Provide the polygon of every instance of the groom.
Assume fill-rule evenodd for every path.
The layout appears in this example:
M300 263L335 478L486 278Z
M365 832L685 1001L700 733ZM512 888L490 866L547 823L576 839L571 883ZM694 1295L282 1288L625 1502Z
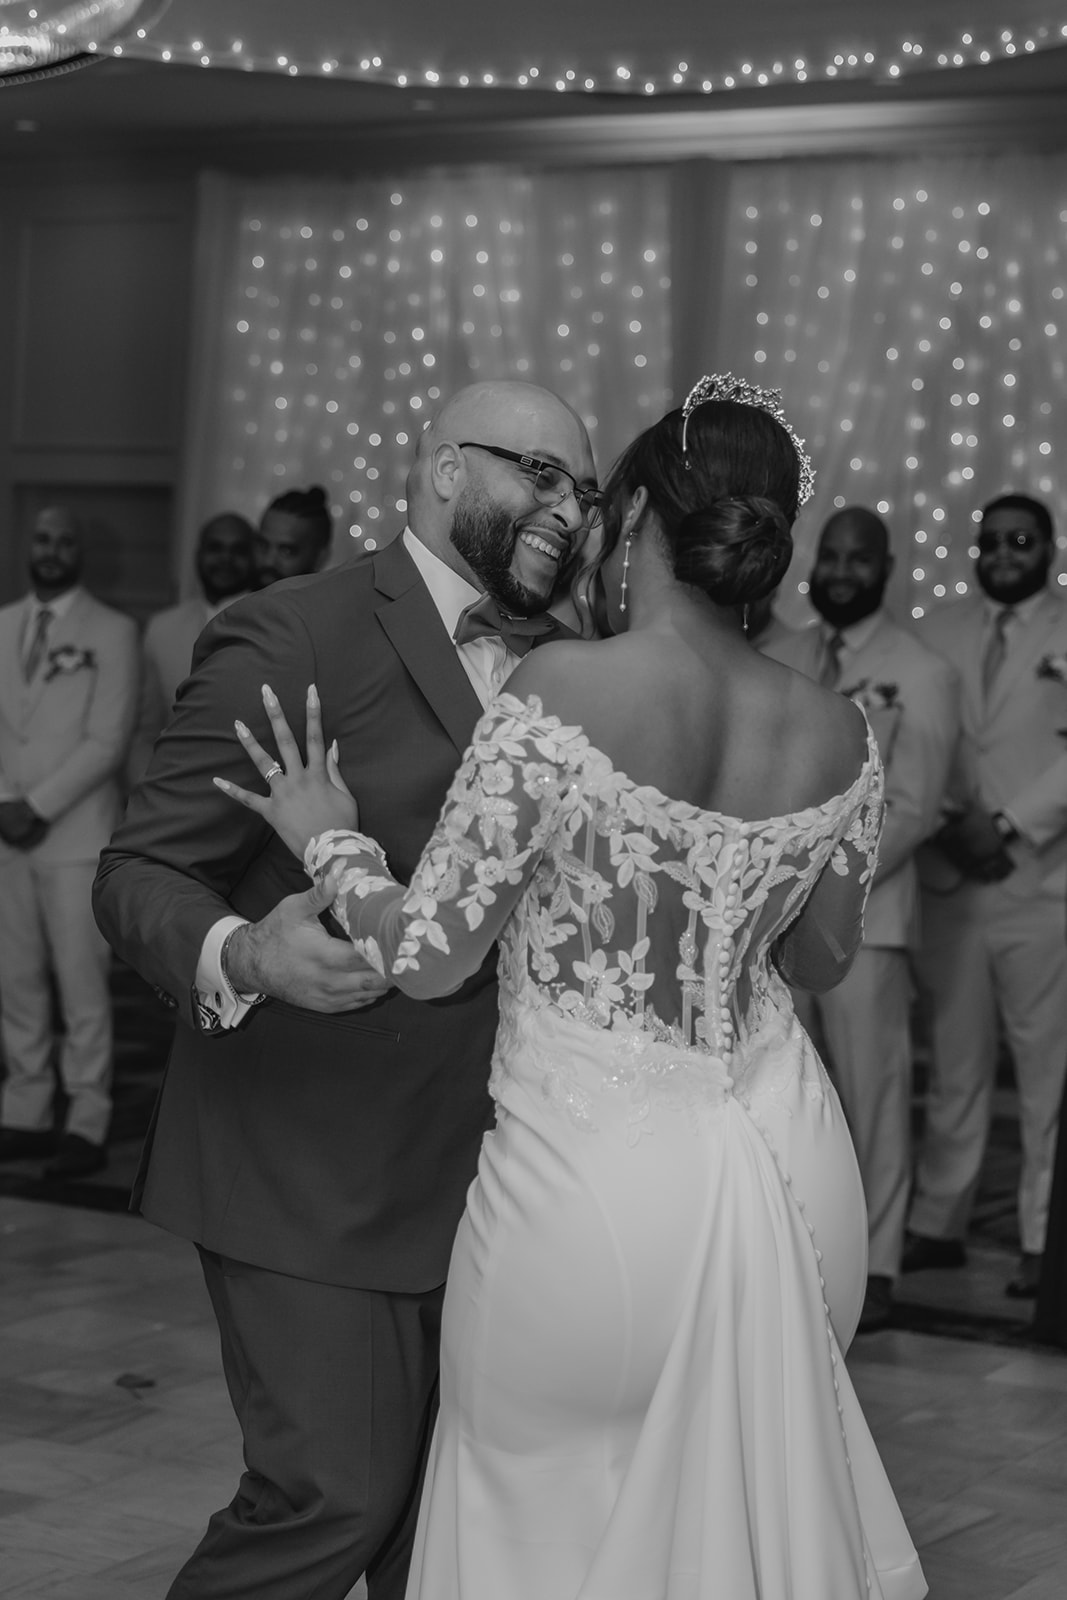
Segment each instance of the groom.
M563 566L584 538L596 481L589 441L579 418L552 393L520 383L479 383L455 395L422 435L408 484L409 526L402 539L363 561L285 583L226 609L200 637L193 668L125 822L102 857L94 894L98 921L117 952L173 1002L181 1016L134 1197L145 1218L196 1243L219 1327L227 1384L244 1436L245 1470L232 1503L218 1512L169 1591L169 1600L290 1600L295 1594L341 1600L365 1570L370 1600L400 1600L405 1586L422 1460L435 1398L440 1311L450 1248L490 1113L486 1084L496 1021L495 955L452 996L420 1003L389 989L321 924L301 866L256 815L226 799L210 780L216 773L247 785L252 777L232 727L239 716L271 747L260 686L270 684L294 729L303 729L307 684L317 683L327 738L337 738L343 775L360 803L361 825L380 840L398 877L411 875L481 710L530 643L530 629L506 643L509 617L464 616L484 593L519 620L544 612Z

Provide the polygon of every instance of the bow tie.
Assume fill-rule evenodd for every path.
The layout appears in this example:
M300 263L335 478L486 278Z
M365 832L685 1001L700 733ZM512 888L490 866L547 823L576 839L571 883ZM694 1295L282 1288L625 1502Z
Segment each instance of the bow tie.
M499 637L508 649L517 656L524 656L538 642L553 638L576 637L572 630L547 613L543 613L530 617L515 617L501 612L495 601L488 594L484 594L466 607L460 615L452 637L458 646L485 637Z

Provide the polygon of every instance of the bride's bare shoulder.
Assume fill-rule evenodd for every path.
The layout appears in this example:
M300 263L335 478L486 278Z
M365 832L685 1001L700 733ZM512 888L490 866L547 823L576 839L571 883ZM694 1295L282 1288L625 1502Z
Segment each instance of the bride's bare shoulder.
M575 639L555 641L541 646L528 654L508 679L507 692L520 698L537 697L565 720L580 720L580 712L592 700L599 701L621 671L624 680L631 668L628 659L629 653L618 639L590 641Z
M841 694L822 687L813 681L787 668L788 680L782 703L784 728L802 755L824 782L829 779L843 790L851 784L868 756L868 725L862 711L852 700Z

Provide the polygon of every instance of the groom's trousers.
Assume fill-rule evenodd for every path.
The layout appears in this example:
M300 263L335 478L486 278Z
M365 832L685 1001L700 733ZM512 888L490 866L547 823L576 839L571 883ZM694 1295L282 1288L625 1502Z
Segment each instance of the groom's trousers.
M313 1283L262 1269L200 1250L204 1274L220 1331L225 1378L244 1439L245 1470L231 1505L215 1513L198 1548L172 1583L167 1600L341 1600L365 1571L370 1600L403 1600L426 1451L436 1405L442 1286L425 1294L395 1294Z

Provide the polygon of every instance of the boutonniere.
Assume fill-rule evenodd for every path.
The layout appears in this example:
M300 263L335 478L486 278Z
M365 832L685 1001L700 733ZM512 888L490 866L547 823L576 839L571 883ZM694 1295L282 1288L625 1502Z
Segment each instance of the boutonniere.
M1036 676L1040 679L1048 679L1067 686L1067 652L1051 653L1044 655L1036 668Z
M96 656L92 650L83 649L71 644L65 644L48 651L47 666L43 681L48 682L60 675L70 674L86 669L93 669L96 665Z
M883 682L874 684L865 678L855 685L841 691L846 697L851 699L868 712L875 712L901 708L898 684Z

